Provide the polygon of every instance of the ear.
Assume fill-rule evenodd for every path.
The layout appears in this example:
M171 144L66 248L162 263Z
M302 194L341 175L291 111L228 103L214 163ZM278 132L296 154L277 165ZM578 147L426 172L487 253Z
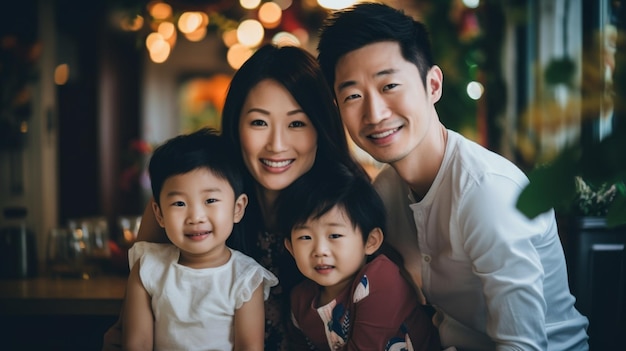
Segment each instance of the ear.
M284 245L285 247L289 252L292 256L294 256L292 243L290 242L292 241L286 238L284 240Z
M365 244L365 252L367 255L371 255L379 249L383 242L384 236L381 228L376 227L368 234L367 240Z
M152 209L155 216L156 221L157 221L160 227L164 228L165 226L163 217L162 212L159 205L156 201L152 200Z
M243 217L248 203L248 199L247 194L242 194L236 199L235 203L234 214L234 223L239 223Z
M433 65L430 69L426 77L427 81L427 85L426 86L428 90L427 93L432 100L433 104L439 101L442 95L443 85L443 74L441 69L437 65Z

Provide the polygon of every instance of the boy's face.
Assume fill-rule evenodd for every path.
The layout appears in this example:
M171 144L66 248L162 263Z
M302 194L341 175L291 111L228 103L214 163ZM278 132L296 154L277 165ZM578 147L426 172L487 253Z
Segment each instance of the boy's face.
M214 175L209 169L201 168L190 172L169 177L164 183L160 195L160 207L153 202L153 209L158 223L164 228L170 241L184 252L201 257L209 256L213 253L218 254L223 253L225 242L232 232L233 225L241 220L244 214L247 203L247 197L244 193L235 200L234 192L229 182L225 179Z
M382 233L380 243L373 239L377 234L371 235L365 244L360 229L354 227L342 208L336 206L318 219L310 219L301 226L293 228L291 232L291 240L285 239L285 246L293 256L300 271L308 278L323 286L335 296L351 283L354 276L363 266L366 261L366 256L375 252L382 241Z
M357 145L380 162L393 163L403 159L419 146L438 120L434 106L441 96L442 75L440 69L435 66L428 72L426 90L416 65L403 58L398 42L387 41L370 44L346 54L338 62L335 68L336 78L334 85L341 117L351 137Z

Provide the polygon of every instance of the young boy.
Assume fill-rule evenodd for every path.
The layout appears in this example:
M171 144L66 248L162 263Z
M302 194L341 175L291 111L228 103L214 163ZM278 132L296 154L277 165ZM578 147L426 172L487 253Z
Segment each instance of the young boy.
M243 218L248 198L243 192L242 178L224 148L220 138L213 130L203 129L193 133L173 138L155 150L149 166L154 201L153 208L157 221L165 230L171 244L136 242L130 250L129 257L132 268L129 277L123 311L123 348L129 350L175 349L196 350L264 350L264 301L268 296L270 287L277 284L277 278L251 258L227 247L226 242L237 223Z
M383 233L385 225L385 212L383 204L373 187L367 180L343 170L325 170L325 174L306 174L281 193L278 200L278 210L285 246L295 259L298 268L308 279L294 288L291 294L292 326L289 336L295 350L440 350L439 337L429 317L419 304L413 288L403 276L398 265L382 252L389 248L383 245Z

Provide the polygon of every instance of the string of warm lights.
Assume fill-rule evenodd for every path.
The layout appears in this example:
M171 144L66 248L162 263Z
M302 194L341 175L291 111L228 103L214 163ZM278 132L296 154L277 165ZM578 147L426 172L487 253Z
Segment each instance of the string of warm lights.
M259 45L268 40L279 45L288 45L305 46L310 38L305 28L297 28L281 29L281 24L285 13L294 5L292 0L274 0L270 1L254 0L239 0L240 9L247 12L246 19L235 20L216 10L190 10L176 11L171 4L163 0L150 1L146 6L145 12L133 14L124 14L116 19L117 24L122 30L138 32L147 27L149 31L144 41L151 60L156 63L161 63L167 60L181 35L187 40L194 42L200 42L205 38L210 28L215 28L221 35L223 41L228 50L226 58L230 66L237 70L249 57ZM359 0L303 0L297 5L304 6L316 6L322 9L331 10L350 6ZM266 38L271 31L272 37Z

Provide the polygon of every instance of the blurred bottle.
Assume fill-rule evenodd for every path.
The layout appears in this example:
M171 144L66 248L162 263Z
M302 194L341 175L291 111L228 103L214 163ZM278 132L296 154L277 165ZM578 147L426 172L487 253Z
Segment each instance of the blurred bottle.
M23 207L6 207L3 212L7 225L0 229L0 278L6 279L35 277L37 274L37 252L35 242L35 234L30 230L26 226L27 209Z

